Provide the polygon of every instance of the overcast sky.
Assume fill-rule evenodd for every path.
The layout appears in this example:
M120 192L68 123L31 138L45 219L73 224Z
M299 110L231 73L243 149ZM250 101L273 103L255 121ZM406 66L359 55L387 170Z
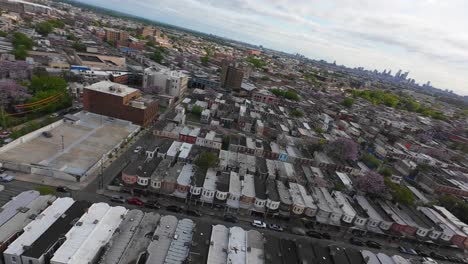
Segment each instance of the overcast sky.
M354 67L362 66L366 68L380 70L391 69L393 74L399 69L410 72L409 76L421 84L430 80L435 87L453 90L459 94L468 95L468 14L468 1L464 0L291 0L140 0L79 0L79 1L104 7L183 27L214 34L288 52L300 53L314 59L323 59Z

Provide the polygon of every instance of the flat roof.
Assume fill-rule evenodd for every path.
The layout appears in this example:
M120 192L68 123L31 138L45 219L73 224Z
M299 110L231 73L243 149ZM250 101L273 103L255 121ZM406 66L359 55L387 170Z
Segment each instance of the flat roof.
M287 189L283 182L280 181L276 181L276 185L278 194L279 196L280 202L286 204L286 205L290 205L292 204L292 200L289 191L289 189Z
M342 172L336 172L336 174L345 186L349 186L352 187L353 185L351 180L347 174Z
M242 183L242 195L244 196L251 197L255 197L255 185L254 176L250 174L246 174Z
M394 264L394 261L387 255L383 253L377 253L377 255L376 255L379 260L381 264Z
M164 263L171 264L179 264L184 262L188 256L189 251L192 238L192 233L194 225L193 221L189 219L183 219L178 222L174 237L177 237L177 239L173 239L167 253L166 258Z
M266 183L265 179L264 179L259 176L254 176L254 180L255 194L256 198L261 199L263 200L267 198L266 191Z
M276 181L273 179L267 179L266 184L266 191L265 193L268 199L274 201L280 201L279 199L279 195L277 190Z
M280 245L280 239L270 234L266 233L264 234L265 240L265 250L264 255L266 264L283 264L282 257L281 258L282 255Z
M95 228L91 233L86 240L75 253L71 258L68 263L72 264L73 263L91 263L102 247L106 245L112 236L114 232L119 226L127 212L127 208L120 206L111 207L103 218L99 222Z
M184 142L174 141L173 141L171 145L166 154L168 155L166 156L174 157L176 156L179 150L183 143Z
M218 171L212 168L209 168L206 173L206 176L204 181L203 188L207 190L216 191L217 172Z
M333 191L332 195L339 206L344 213L346 215L350 216L355 217L356 215L357 214L355 210L351 205L348 200L342 192L338 191Z
M359 206L361 206L366 213L369 217L369 218L380 221L384 220L382 217L369 202L364 196L357 195L354 197L357 202Z
M379 260L376 255L372 252L368 250L361 250L361 255L362 253L363 258L366 262L368 264L381 264Z
M23 256L38 259L48 251L52 246L58 242L59 238L63 237L73 226L75 224L74 220L76 220L82 216L91 203L87 201L77 201L63 213L61 217L51 225L47 231L42 234L23 254Z
M124 97L131 94L135 92L139 92L139 90L120 84L109 81L100 81L84 88L86 89L109 94L116 96Z
M228 251L227 262L230 263L236 263L241 264L246 262L246 236L245 231L240 227L236 226L229 228L229 234Z
M22 231L24 227L28 224L34 220L32 219L50 205L48 204L51 203L57 198L55 196L49 195L40 196L32 201L27 205L23 207L25 209L20 211L14 216L0 227L0 242L4 242L13 235L18 232Z
M345 248L333 245L329 245L330 255L334 262L335 263L345 264L350 263L348 260L348 259L345 252Z
M12 218L18 213L21 208L25 207L29 204L41 194L38 191L30 190L29 191L25 191L20 193L5 204L0 208L0 227Z
M9 246L4 252L3 254L20 256L25 251L25 247L29 246L35 242L49 227L59 219L66 210L71 207L74 202L72 198L67 197L63 198L59 198L54 201L54 203L44 210L41 214L37 216L35 220L28 224L24 229L24 233L13 242Z
M167 254L174 236L178 223L177 217L170 215L166 215L161 218L157 228L153 236L153 240L148 247L147 251L148 253L148 257L146 263L157 264L164 263Z
M111 240L111 247L105 252L100 261L100 263L105 263L114 264L118 263L125 251L125 250L137 231L140 224L145 214L140 210L134 209L128 212L119 227L119 232L115 233Z
M194 227L192 240L192 244L190 248L189 258L191 263L207 263L212 229L212 226L204 223L197 222Z
M177 184L181 185L186 186L190 185L192 175L194 174L193 169L193 165L191 164L185 164L182 169L177 179Z
M207 264L227 264L227 254L229 239L229 229L223 225L213 225L212 229L208 255L207 260Z
M247 250L246 257L246 262L247 264L251 264L264 263L264 244L263 235L259 232L256 230L247 230L249 231L245 231L246 235L246 241L247 249L251 250Z
M299 263L299 259L297 254L296 245L293 240L285 239L280 239L280 244L281 252L284 264L285 263Z
M189 155L192 149L193 145L194 144L186 143L185 142L181 145L180 149L179 158L184 159L188 158Z
M241 193L241 182L238 173L231 171L230 174L229 189L229 193L235 194L236 195L240 195Z
M88 170L100 160L102 156L117 146L120 142L139 129L139 126L131 124L131 122L117 119L111 119L107 117L87 112L80 112L73 115L79 117L80 121L73 123L67 122L59 123L53 128L48 131L53 135L49 138L42 136L40 133L24 141L25 142L10 147L4 146L0 155L0 161L10 162L17 164L31 164L37 167L54 170L67 173L72 175L85 176ZM64 150L62 150L62 134L63 136Z
M289 185L289 191L294 205L305 207L305 203L303 199L297 183L290 182Z
M154 212L145 213L145 214L130 241L126 246L125 250L119 254L122 254L118 262L106 262L112 264L122 264L135 263L141 253L145 252L151 241L152 237L147 234L153 234L156 229L158 223L160 219L160 215ZM106 263L105 261L101 263Z
M52 259L51 258L51 263L68 263L71 258L90 235L97 225L107 213L111 207L106 203L94 203L82 217L78 221L72 229L65 235L66 241L62 245L55 253Z

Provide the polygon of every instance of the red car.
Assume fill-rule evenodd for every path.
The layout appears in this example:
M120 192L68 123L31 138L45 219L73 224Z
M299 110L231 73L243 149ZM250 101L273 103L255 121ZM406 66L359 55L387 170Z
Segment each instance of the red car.
M135 197L127 199L127 203L130 204L139 206L143 206L144 204L144 202L139 199Z

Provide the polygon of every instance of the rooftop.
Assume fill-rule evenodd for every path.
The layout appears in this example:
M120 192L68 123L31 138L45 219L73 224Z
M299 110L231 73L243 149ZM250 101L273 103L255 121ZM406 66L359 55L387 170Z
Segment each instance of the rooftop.
M242 195L244 196L251 197L255 197L256 193L255 192L255 187L254 176L249 174L247 174L244 176L244 180L242 182Z
M71 207L74 202L72 198L67 197L56 199L53 204L46 209L33 221L27 225L24 229L24 233L13 242L4 252L4 254L20 256L24 252L25 248L31 245L54 223L58 220L66 210Z
M161 218L157 228L153 236L153 240L148 247L148 257L146 263L156 264L160 264L164 263L167 254L170 247L178 224L178 220L175 216L167 215Z
M178 264L183 263L186 259L189 253L190 245L191 240L192 242L192 233L194 225L193 221L189 219L183 219L178 222L174 237L172 241L166 256L165 263L170 264Z
M0 208L0 226L1 226L15 216L21 209L25 207L29 204L41 194L37 191L31 190L29 191L25 191L21 193L14 197Z
M211 237L209 246L209 250L207 260L207 264L227 264L227 254L229 239L229 229L223 225L216 225L212 227Z
M124 97L136 92L140 93L139 92L139 90L120 84L109 81L100 81L84 88L87 89L99 92L110 94L115 96Z
M63 213L63 215L56 221L23 253L23 256L39 259L43 255L62 237L72 228L75 223L74 221L81 217L85 212L87 208L92 204L86 201L77 201Z
M228 251L227 262L230 263L237 264L241 264L246 262L246 234L244 230L240 227L236 226L234 226L229 229L229 236Z

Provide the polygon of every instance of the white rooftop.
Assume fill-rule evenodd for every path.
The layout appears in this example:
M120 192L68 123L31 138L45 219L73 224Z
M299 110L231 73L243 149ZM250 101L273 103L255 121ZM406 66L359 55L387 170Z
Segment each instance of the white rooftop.
M174 157L178 154L177 153L182 145L183 144L182 142L174 141L173 142L167 152L167 156Z
M15 255L20 256L24 251L25 246L29 246L33 243L64 213L74 202L73 198L66 197L56 199L53 204L46 209L39 215L37 216L35 220L28 224L24 229L24 233L13 242L4 252L4 254Z
M340 179L344 185L348 187L352 187L352 182L348 175L345 173L340 172L336 172L336 174Z
M193 175L193 168L192 164L185 164L182 169L177 179L177 184L185 186L187 186L190 184L192 175Z
M219 225L212 226L212 230L207 260L207 264L226 264L227 260L227 253L229 238L229 229L223 225Z
M348 201L343 193L339 191L333 191L333 195L337 203L341 208L345 215L355 217L357 213Z
M254 176L249 174L246 174L242 183L242 195L244 196L251 197L255 197L255 189Z
M236 195L240 195L241 193L241 184L239 176L236 172L232 171L231 170L230 174L229 193Z
M244 230L240 227L236 226L229 228L229 239L228 250L227 263L230 264L241 264L246 262L246 234Z
M369 217L370 218L375 220L382 221L383 219L380 215L367 200L364 196L357 195L355 198L357 202L366 212Z
M97 225L106 214L109 211L110 207L107 203L94 203L88 210L79 220L72 229L71 228L65 236L66 240L62 245L55 253L52 259L51 258L51 263L55 264L64 263L68 263L71 258L75 253L81 246L91 233Z
M183 143L180 148L179 158L184 159L188 158L188 157L193 146L193 144L187 143Z
M14 197L9 201L1 207L0 218L0 227L4 224L18 213L20 208L25 207L32 201L38 197L39 197L40 193L37 191L31 190L29 191L25 191L21 193Z
M117 206L115 207L111 207L106 214L97 225L92 232L80 247L71 258L69 262L67 262L71 264L76 263L76 264L83 263L91 263L102 247L108 243L114 232L118 228L124 217L127 212L127 209L121 206Z
M177 239L173 239L170 246L165 259L165 264L179 264L184 263L188 255L190 247L189 248L192 238L192 233L194 224L192 220L188 219L183 219L178 222L174 237L177 237Z
M109 81L100 81L84 88L87 89L96 91L122 97L126 96L139 90L120 84Z
M204 181L203 188L206 190L216 191L217 172L215 169L211 168L207 170L206 176Z
M178 223L177 217L169 215L165 215L167 216L162 217L158 226L153 236L153 240L149 245L147 250L149 254L146 263L149 264L160 264L164 263L167 254L174 236Z

